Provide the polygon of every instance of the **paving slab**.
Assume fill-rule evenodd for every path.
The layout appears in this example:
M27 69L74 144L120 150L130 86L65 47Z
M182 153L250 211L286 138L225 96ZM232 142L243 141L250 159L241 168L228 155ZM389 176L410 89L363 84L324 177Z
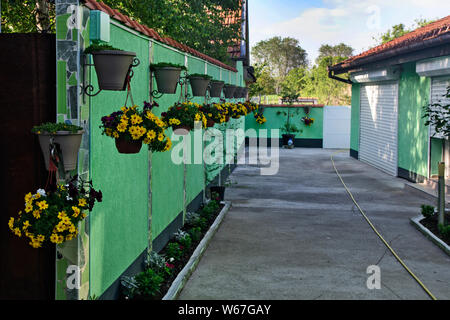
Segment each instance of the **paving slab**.
M278 174L271 176L262 176L258 165L240 165L230 177L234 184L226 190L225 198L232 202L232 206L193 274L179 296L181 300L212 299L312 300L316 299L345 300L430 299L426 293L395 259L365 221L349 197L334 171L330 158L334 150L296 148L291 150L280 149L280 168ZM413 227L409 219L420 214L420 204L435 204L435 199L421 191L408 187L402 179L390 176L364 163L349 157L348 152L335 155L335 163L345 182L360 205L380 232L409 267L438 299L450 299L450 257ZM381 289L368 289L366 284L368 279L367 268L372 265L379 265L381 273Z

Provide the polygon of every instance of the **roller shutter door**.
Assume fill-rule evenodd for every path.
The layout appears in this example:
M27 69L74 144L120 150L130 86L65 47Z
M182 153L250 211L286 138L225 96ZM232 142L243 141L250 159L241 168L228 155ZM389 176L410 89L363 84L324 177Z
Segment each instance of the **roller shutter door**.
M381 84L369 84L361 86L360 135L359 157L361 161L365 162L393 176L397 176L398 138L398 82L390 82Z

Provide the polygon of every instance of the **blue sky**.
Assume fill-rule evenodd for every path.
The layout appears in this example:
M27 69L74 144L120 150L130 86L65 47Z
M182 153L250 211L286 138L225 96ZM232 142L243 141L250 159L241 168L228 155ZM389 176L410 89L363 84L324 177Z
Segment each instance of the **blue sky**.
M249 0L250 46L254 46L257 42L274 36L291 37L298 39L302 47L307 51L310 61L314 61L317 56L320 45L325 43L333 45L343 42L353 47L356 54L366 50L375 44L373 37L377 37L395 24L403 23L409 27L414 24L414 20L419 18L432 19L440 18L450 15L450 0L320 0L316 1L310 0Z

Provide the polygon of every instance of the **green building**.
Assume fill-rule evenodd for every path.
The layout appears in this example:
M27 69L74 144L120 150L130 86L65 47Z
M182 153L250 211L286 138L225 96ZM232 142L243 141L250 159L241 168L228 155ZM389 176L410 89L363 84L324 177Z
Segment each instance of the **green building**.
M423 182L437 174L437 163L442 160L450 164L450 150L448 141L434 134L434 130L425 124L423 107L430 103L450 103L449 99L445 98L446 89L450 84L450 15L387 43L371 49L329 68L329 78L352 84L351 138L350 155L391 175L401 177L414 182ZM348 79L344 78L343 74L349 74ZM447 167L447 177L450 170Z

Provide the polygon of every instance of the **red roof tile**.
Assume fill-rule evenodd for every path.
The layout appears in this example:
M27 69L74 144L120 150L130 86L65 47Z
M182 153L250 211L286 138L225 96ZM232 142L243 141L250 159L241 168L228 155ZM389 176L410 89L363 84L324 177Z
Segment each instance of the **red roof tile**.
M406 48L411 45L414 44L437 38L445 34L450 34L450 16L446 17L431 23L426 26L417 29L400 37L381 45L375 47L358 55L352 57L342 62L331 67L331 69L340 68L345 68L351 65L358 65L358 62L363 59L369 57L374 57L383 53L385 53L395 49Z
M237 69L230 66L218 60L204 54L198 51L167 37L163 38L155 31L147 26L141 24L124 15L117 10L111 8L103 2L98 2L95 0L84 0L85 6L92 10L99 10L104 12L114 19L119 21L123 23L127 26L155 40L166 44L170 46L198 57L207 61L210 63L231 71L237 72Z

